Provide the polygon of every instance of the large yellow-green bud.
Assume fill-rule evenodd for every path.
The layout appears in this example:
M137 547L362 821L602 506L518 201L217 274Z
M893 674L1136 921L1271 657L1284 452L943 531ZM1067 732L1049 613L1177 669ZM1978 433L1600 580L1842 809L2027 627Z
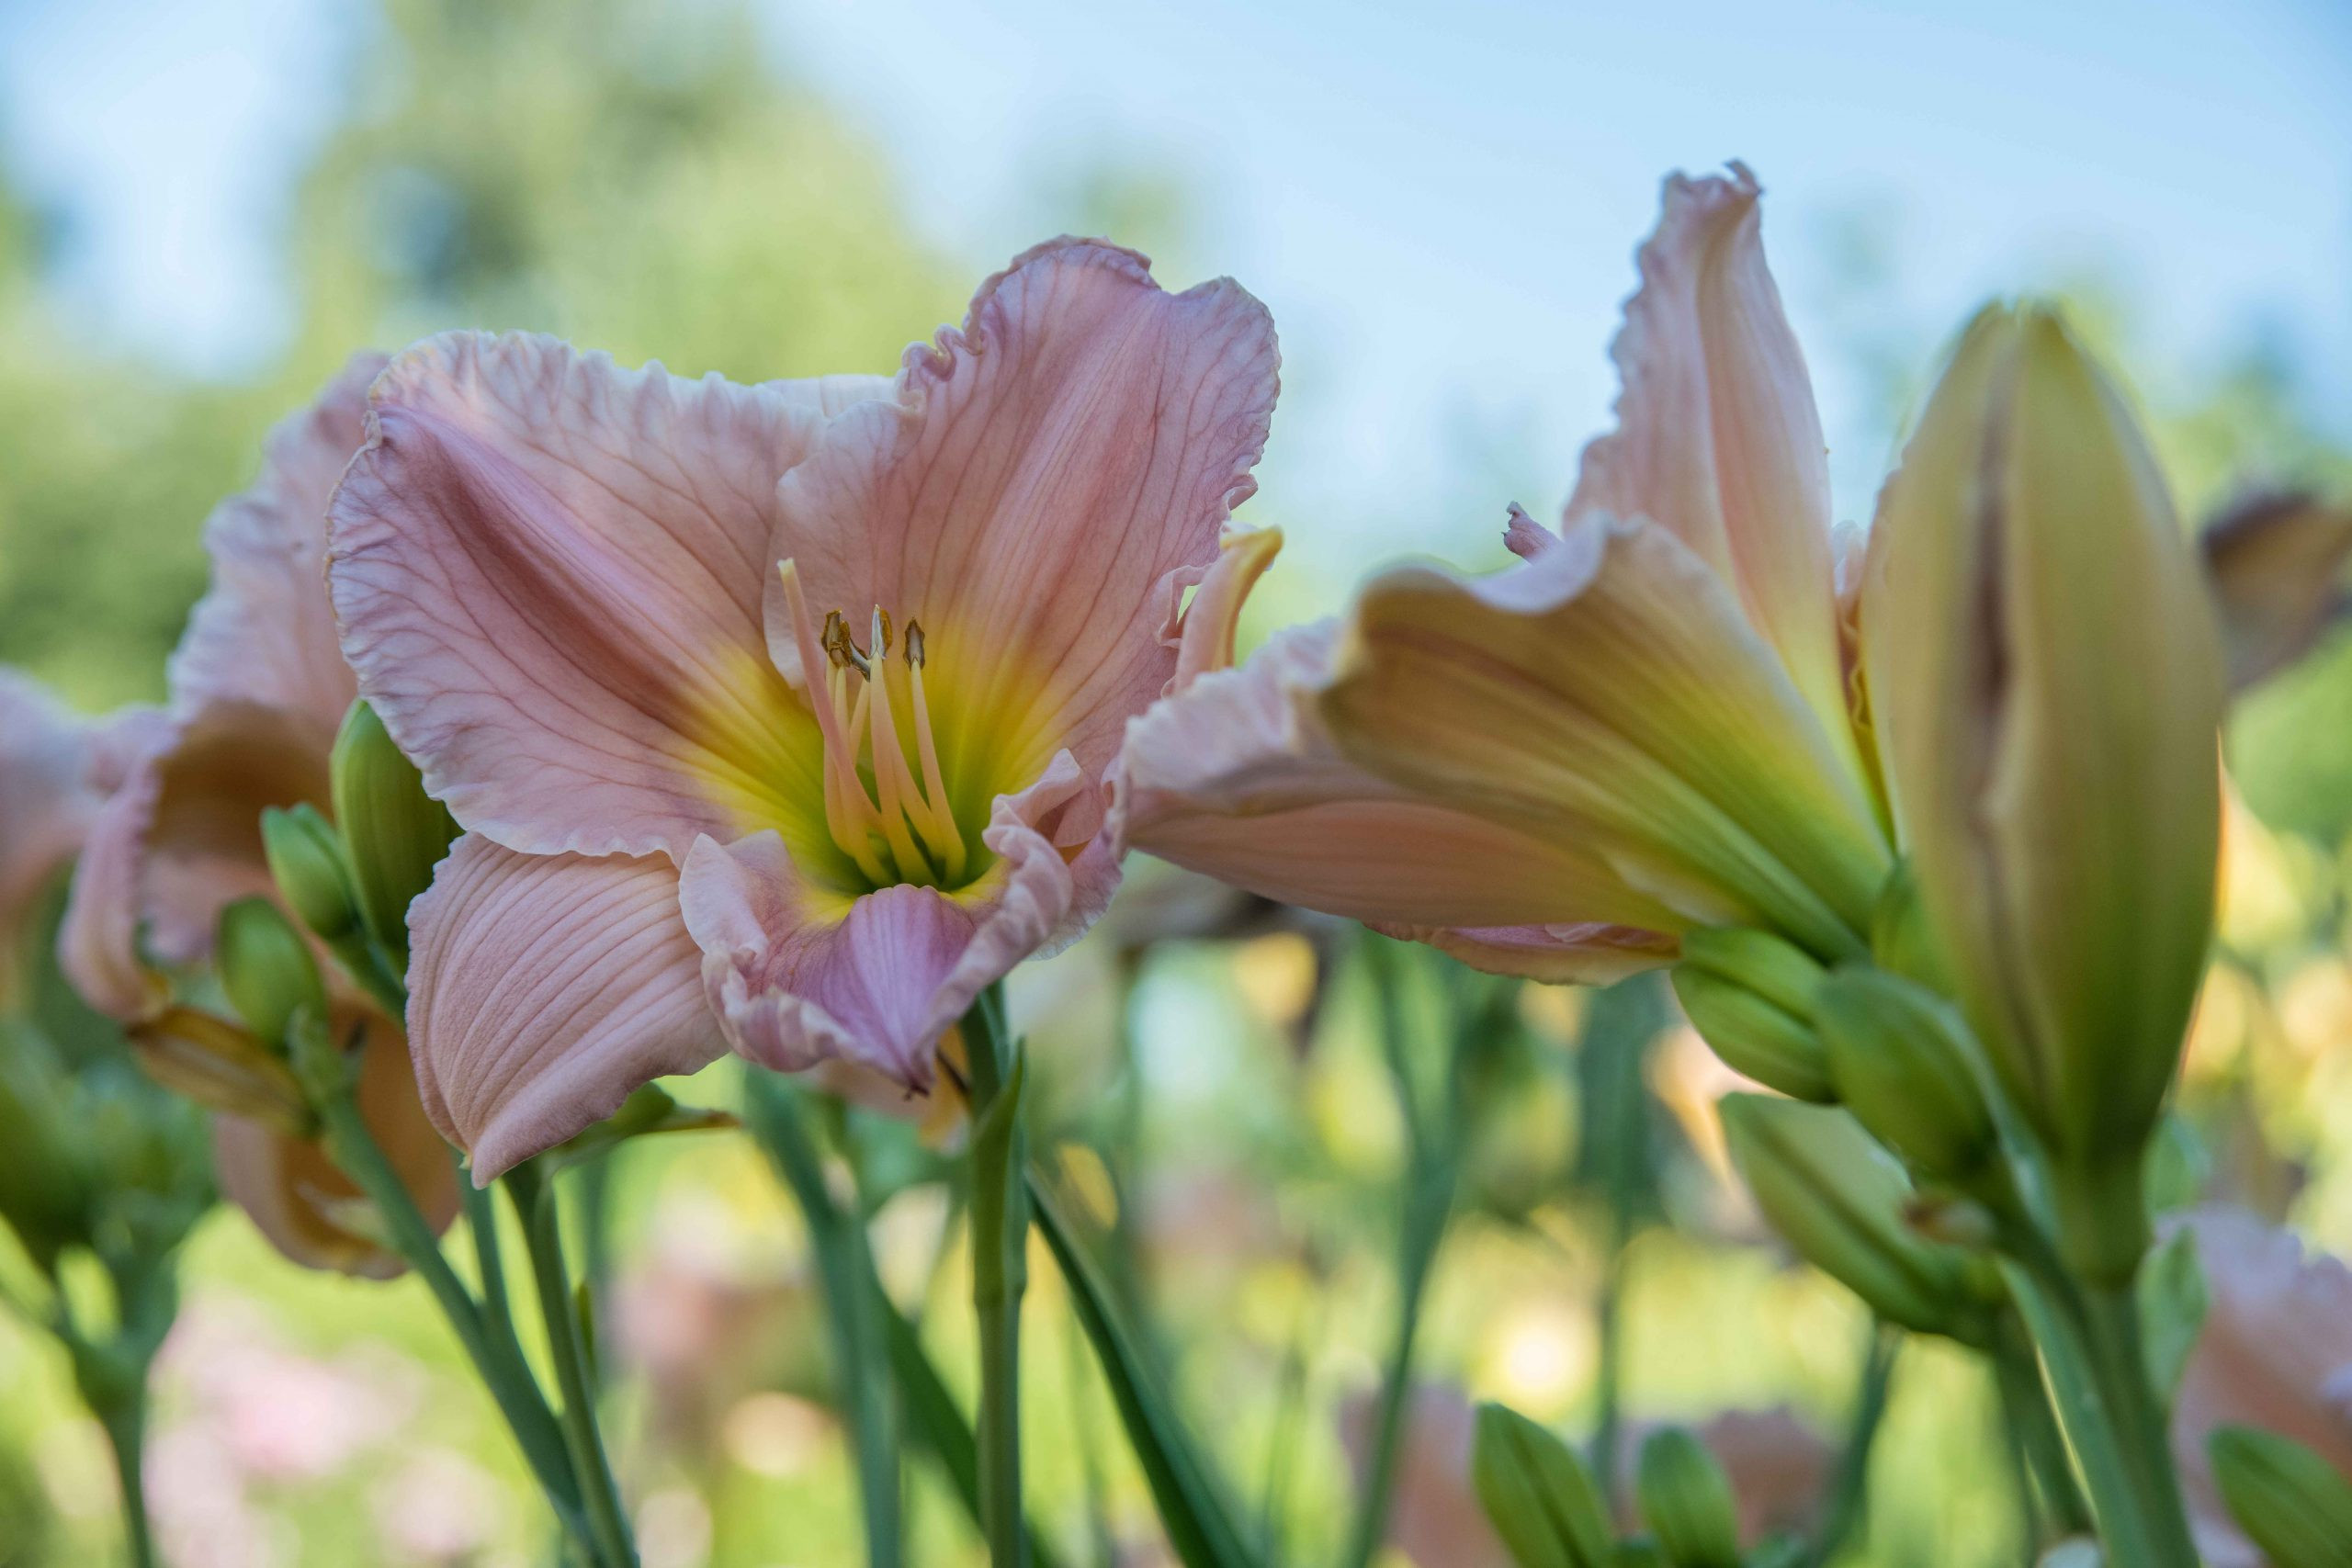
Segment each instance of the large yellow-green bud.
M337 831L315 807L304 802L291 808L268 807L262 814L262 830L266 857L274 880L287 904L317 936L329 942L341 942L363 929L358 896Z
M407 910L412 901L430 886L433 871L459 830L445 807L425 794L419 771L399 750L372 709L363 701L353 704L334 748L331 776L335 821L347 851L349 866L366 928L378 943L404 964L408 950Z
M1835 1099L1823 1045L1812 1023L1813 995L1826 974L1816 960L1782 938L1755 930L1699 930L1684 936L1681 960L1671 975L1676 995L1693 1027L1724 1063L1747 1077L1798 1099L1825 1102Z
M1954 990L2006 1092L2051 1154L2063 1238L2076 1269L2109 1283L2127 1274L2147 1243L2136 1173L2177 1064L2212 922L2221 807L2217 749L2223 673L2209 597L2165 488L2129 408L2056 315L2046 308L1989 306L1960 342L1884 493L1870 547L1861 613L1867 678L1887 782L1934 950L1950 962Z

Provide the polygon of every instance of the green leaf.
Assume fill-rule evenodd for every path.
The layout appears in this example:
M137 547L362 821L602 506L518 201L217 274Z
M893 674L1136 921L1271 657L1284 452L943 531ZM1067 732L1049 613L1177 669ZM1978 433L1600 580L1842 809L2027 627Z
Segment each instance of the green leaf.
M1609 1568L1613 1553L1606 1512L1594 1480L1576 1452L1551 1430L1498 1404L1487 1404L1477 1411L1472 1465L1473 1483L1482 1506L1520 1568Z
M884 1296L880 1309L888 1353L902 1395L910 1430L939 1463L969 1517L977 1523L980 1515L977 1444L973 1430L922 1345L915 1326ZM1028 1529L1032 1568L1059 1568L1033 1520Z
M1035 1221L1056 1258L1081 1325L1093 1348L1172 1547L1185 1568L1255 1568L1257 1559L1246 1545L1205 1462L1193 1444L1137 1337L1121 1315L1116 1296L1080 1245L1057 1199L1033 1167L1027 1179Z
M1728 1478L1713 1454L1689 1431L1674 1427L1654 1433L1643 1446L1638 1467L1637 1493L1645 1520L1675 1568L1740 1568L1737 1514Z
M2194 1234L2185 1226L2148 1256L2136 1285L2149 1377L2160 1401L2168 1409L2204 1322L2209 1303L2207 1282L2198 1257Z

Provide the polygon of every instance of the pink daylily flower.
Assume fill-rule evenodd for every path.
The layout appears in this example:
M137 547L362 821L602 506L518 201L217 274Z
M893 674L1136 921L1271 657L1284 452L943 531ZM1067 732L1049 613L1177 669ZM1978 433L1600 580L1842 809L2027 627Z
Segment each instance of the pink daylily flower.
M727 1047L780 1071L845 1058L927 1091L940 1034L1021 957L1074 938L1105 906L1118 877L1103 794L1124 726L1175 677L1183 640L1216 642L1224 581L1253 552L1219 549L1230 508L1250 493L1276 391L1275 340L1263 307L1227 280L1169 296L1135 254L1067 239L1035 248L980 288L964 327L909 350L899 376L745 385L620 368L544 338L447 335L402 355L374 389L368 443L333 503L330 578L346 653L385 725L467 831L412 912L411 1030L428 1111L485 1179L609 1113L636 1084L699 1066ZM1182 590L1194 584L1208 611L1176 620Z
M90 828L60 936L60 960L70 980L93 1006L138 1030L169 1027L170 973L208 958L220 909L241 897L274 894L258 825L264 808L305 803L330 810L329 752L357 687L340 653L323 580L325 502L360 440L367 387L386 362L380 355L357 355L312 403L270 433L258 482L218 506L205 526L213 575L168 666L169 705ZM294 1261L376 1277L399 1272L401 1262L349 1220L360 1194L314 1144L237 1114L215 1116L216 1169L223 1190ZM363 1113L435 1227L453 1219L458 1199L446 1146L423 1115L400 1030L353 997L338 998L339 1027L367 1030L358 1097Z
M1281 632L1239 669L1204 664L1180 692L1131 726L1113 825L1125 843L1261 893L1430 942L1484 968L1546 979L1605 982L1676 958L1679 933L1695 926L1753 925L1781 931L1826 957L1859 955L1894 848L1872 769L1836 579L1824 445L1804 363L1762 255L1756 181L1736 164L1728 178L1671 178L1613 354L1624 379L1616 430L1589 446L1560 535L1513 509L1506 541L1524 564L1484 581L1413 565L1377 575L1344 619Z

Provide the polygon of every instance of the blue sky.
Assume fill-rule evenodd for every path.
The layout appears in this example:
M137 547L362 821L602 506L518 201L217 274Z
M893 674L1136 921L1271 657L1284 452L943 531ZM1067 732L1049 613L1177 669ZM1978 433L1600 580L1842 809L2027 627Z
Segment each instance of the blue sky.
M1613 391L1603 353L1663 172L1745 158L1768 186L1767 239L1801 333L1813 340L1846 515L1866 515L1887 431L1827 343L1862 310L1921 355L1983 296L2056 285L2092 268L2112 277L2146 331L2136 376L2156 392L2256 333L2288 349L2345 426L2352 411L2352 9L2328 1L1983 0L1965 6L1650 0L1633 6L1450 0L1442 5L1041 0L814 0L765 7L778 58L892 151L915 221L980 271L1057 223L1046 174L1103 156L1176 173L1197 220L1186 261L1237 276L1272 303L1283 333L1289 389L1267 492L1295 533L1357 536L1295 513L1362 512L1485 527L1510 491L1541 512L1556 504ZM267 240L291 172L329 119L366 29L345 0L24 0L0 8L0 123L17 179L73 219L70 282L87 330L220 375L236 374L284 320ZM1855 213L1873 213L1894 239L1897 285L1887 298L1844 297L1838 237Z

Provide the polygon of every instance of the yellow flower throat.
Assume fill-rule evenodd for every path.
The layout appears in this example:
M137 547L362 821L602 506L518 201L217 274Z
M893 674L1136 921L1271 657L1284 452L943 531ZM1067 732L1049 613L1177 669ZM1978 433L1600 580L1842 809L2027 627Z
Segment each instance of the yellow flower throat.
M970 853L953 815L943 778L924 684L925 638L920 623L910 618L894 663L892 619L877 605L871 612L868 640L861 649L841 610L827 613L820 632L809 612L794 561L786 560L780 569L808 698L822 735L824 820L833 841L876 887L904 883L953 887L964 882Z

